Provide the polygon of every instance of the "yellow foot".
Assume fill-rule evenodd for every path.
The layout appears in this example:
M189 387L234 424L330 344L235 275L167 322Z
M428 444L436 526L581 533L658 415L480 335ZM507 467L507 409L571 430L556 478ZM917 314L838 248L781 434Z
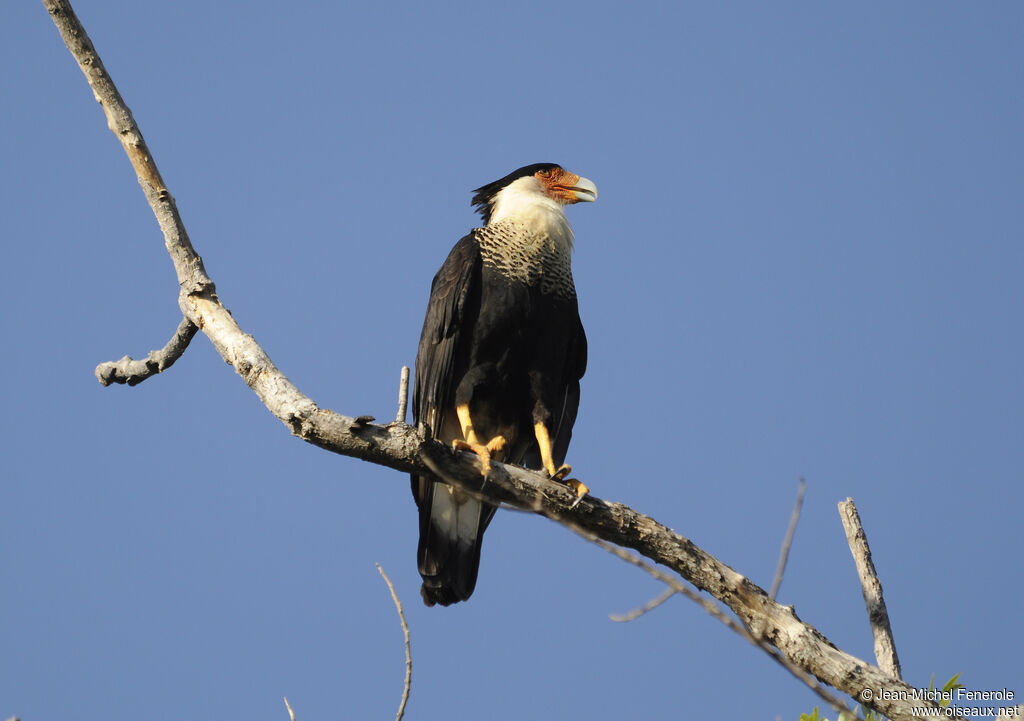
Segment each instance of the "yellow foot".
M453 449L470 451L480 458L481 466L481 474L487 477L491 469L491 458L492 454L498 453L504 448L506 441L503 436L498 435L493 438L486 444L481 444L472 440L453 439L452 444Z

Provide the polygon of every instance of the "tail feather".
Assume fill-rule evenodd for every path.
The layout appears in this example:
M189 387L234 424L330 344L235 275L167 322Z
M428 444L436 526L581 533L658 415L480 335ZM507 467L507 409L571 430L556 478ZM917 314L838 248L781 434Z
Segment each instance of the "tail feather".
M421 594L427 607L437 604L444 606L469 599L474 590L478 572L483 532L494 513L494 507L479 500L462 495L444 483L427 481L420 486L425 492L420 499L420 536L417 556L419 571L423 579Z

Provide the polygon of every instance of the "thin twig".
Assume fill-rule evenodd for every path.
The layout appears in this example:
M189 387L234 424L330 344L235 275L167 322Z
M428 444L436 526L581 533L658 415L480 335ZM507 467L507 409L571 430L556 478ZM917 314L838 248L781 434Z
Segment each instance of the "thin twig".
M288 697L284 697L284 702L286 706L288 713L289 713L290 721L296 721L296 717L294 712L287 698Z
M396 716L396 721L402 720L410 692L412 671L412 663L410 641L410 635L401 603L398 598L392 583L380 564L376 564L379 572L387 584L399 616L404 636L405 654L406 660L404 686L400 704Z
M134 386L171 367L184 352L198 330L197 326L189 319L183 318L172 337L162 349L151 351L145 359L136 360L126 355L119 360L101 363L96 367L95 376L104 387L114 383Z
M399 423L404 423L407 415L410 370L408 366L403 366L401 370L398 409L396 416L395 421Z
M797 494L790 520L782 545L775 575L769 595L770 600L774 600L781 585L796 527L800 517L806 484L802 476L799 481Z
M838 506L850 549L855 562L860 580L874 639L874 652L880 668L895 678L902 679L900 666L881 585L875 569L865 533L856 507L851 497L838 504Z
M642 606L632 610L624 614L609 614L610 620L622 623L632 621L642 616L656 608L677 593L673 588L669 587L656 597L652 599Z

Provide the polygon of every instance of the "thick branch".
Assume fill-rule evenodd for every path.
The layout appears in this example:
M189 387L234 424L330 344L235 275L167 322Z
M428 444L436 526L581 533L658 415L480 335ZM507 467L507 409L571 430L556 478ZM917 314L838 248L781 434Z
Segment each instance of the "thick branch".
M738 634L760 649L802 681L843 717L859 721L859 717L854 714L837 698L806 672L747 628L742 626L726 614L713 602L699 595L674 578L618 547L597 538L575 526L570 526L575 532L625 561L642 569L667 584L666 593L673 595L677 593L685 596L705 609L708 613ZM641 614L654 604L656 599L640 610ZM664 593L660 598L668 598Z
M528 510L542 509L543 514L578 527L607 542L632 549L675 572L727 605L755 635L776 647L788 661L830 685L859 699L863 688L875 689L874 700L864 703L893 719L911 719L911 700L879 699L878 688L899 689L910 699L911 687L837 648L817 630L799 620L792 607L776 604L761 588L664 525L621 504L588 497L573 508L576 494L542 474L496 463L484 487L475 457L457 456L443 446L423 438L411 427L398 421L387 426L374 425L321 408L288 380L251 336L245 334L216 296L215 290L189 240L174 203L165 187L131 116L66 0L43 0L70 51L74 55L135 167L140 183L160 225L182 289L178 300L184 314L207 335L220 355L233 366L268 409L297 436L322 448L407 472L430 475L432 466L461 488Z

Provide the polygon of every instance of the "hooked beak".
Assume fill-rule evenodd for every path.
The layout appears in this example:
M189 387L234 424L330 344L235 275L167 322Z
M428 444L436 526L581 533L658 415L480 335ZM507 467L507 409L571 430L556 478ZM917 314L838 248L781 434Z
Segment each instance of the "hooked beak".
M577 202L592 202L596 200L598 195L597 186L587 178L579 177L576 183L571 187L566 188L572 195Z

